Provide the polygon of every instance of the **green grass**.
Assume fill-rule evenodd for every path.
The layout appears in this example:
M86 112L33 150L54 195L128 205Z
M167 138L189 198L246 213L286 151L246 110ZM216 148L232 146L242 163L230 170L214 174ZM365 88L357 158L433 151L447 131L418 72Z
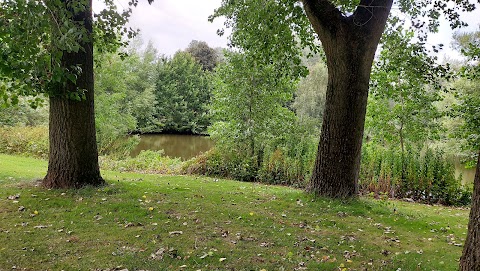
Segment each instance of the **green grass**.
M109 186L76 190L46 190L36 183L46 172L47 162L23 157L0 155L0 270L10 270L14 266L19 270L102 270L120 267L135 270L308 270L456 270L462 247L453 245L464 241L468 219L468 210L367 198L346 202L319 199L313 200L311 196L295 189L203 177L149 175L102 171ZM18 199L7 199L14 195L19 195Z

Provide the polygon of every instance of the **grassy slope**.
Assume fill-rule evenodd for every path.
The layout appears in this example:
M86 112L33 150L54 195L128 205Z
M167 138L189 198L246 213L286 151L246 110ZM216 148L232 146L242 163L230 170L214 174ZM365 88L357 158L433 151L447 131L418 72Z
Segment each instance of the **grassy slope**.
M452 242L463 243L469 212L463 210L393 201L378 201L364 198L346 203L321 199L315 201L301 191L289 188L200 177L165 176L112 172L102 172L110 185L99 189L87 188L76 191L46 190L36 185L35 179L41 178L46 173L46 162L28 158L0 155L0 270L10 270L12 266L29 270L91 270L121 267L133 270L255 270L385 270L456 270L462 247L453 246ZM19 199L11 200L6 197L20 194ZM21 205L25 211L18 211Z

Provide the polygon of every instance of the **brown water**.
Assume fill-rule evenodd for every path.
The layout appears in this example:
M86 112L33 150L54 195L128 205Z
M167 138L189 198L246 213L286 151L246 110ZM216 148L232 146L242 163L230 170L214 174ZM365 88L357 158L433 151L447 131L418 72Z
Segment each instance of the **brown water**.
M475 175L476 169L474 168L466 169L463 163L462 165L456 158L455 165L455 176L458 178L459 175L462 174L462 184L469 184L473 183Z
M162 135L154 134L156 135L141 135L139 144L136 147L130 154L133 157L137 156L141 150L164 150L164 156L177 157L183 160L187 160L207 151L213 147L213 143L208 136L182 135L160 134Z

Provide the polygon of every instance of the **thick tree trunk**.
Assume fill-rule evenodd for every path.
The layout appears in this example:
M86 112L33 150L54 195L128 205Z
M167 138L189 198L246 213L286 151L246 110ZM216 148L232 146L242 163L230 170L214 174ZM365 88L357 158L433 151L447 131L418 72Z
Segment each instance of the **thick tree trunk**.
M392 0L361 0L357 9L351 16L345 16L328 0L303 0L305 10L309 19L320 38L327 58L328 76L328 83L326 99L326 104L317 156L312 176L310 181L309 190L317 195L338 198L346 198L354 196L358 193L358 178L367 101L371 68L376 50L392 5Z
M358 177L360 162L360 158L368 94L370 73L373 54L370 59L365 59L351 48L351 44L359 41L345 39L342 46L335 45L329 53L334 60L327 62L329 73L329 80L327 90L326 103L319 146L315 166L311 180L310 189L318 195L343 198L355 196L358 192Z
M105 181L101 178L98 162L98 154L96 140L94 105L93 53L92 41L81 44L83 48L77 52L63 53L61 64L65 69L78 65L82 70L75 83L68 81L65 85L59 84L50 98L49 137L50 148L48 169L47 174L43 181L44 186L50 188L78 188L87 185L102 185ZM75 14L74 20L83 22L90 34L92 30L92 18L91 7L86 11ZM80 89L85 90L85 100L77 101L66 98L66 93Z
M474 181L474 189L471 208L469 221L468 228L468 232L464 247L462 256L460 260L460 271L475 271L480 270L480 152L479 154Z

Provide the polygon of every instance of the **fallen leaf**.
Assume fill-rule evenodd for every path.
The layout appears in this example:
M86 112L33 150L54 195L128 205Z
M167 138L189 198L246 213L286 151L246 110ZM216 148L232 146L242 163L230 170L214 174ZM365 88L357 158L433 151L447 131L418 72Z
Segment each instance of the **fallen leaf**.
M220 257L219 262L222 262L226 260L226 258L221 258Z
M163 256L165 252L165 248L161 248L156 251L156 252L151 254L150 257L151 258L156 260L160 260L163 259Z
M20 196L20 194L15 194L17 195L11 195L7 197L7 199L12 200L18 199Z
M35 226L32 228L39 229L47 228L49 226L41 225L37 225L39 226Z
M168 233L171 235L179 235L183 234L183 231L173 231Z

